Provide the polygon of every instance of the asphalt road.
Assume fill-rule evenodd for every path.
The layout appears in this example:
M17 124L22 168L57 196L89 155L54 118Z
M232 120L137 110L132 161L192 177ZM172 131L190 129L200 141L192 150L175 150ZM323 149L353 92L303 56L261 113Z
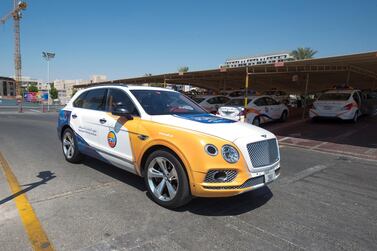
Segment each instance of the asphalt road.
M235 197L220 199L195 199L188 206L174 211L161 208L148 198L142 179L119 169L88 158L81 164L69 164L64 160L56 134L56 114L0 114L0 151L6 159L22 187L28 190L26 194L49 239L56 250L253 250L377 250L377 162L367 161L288 147L281 148L282 164L281 176L277 181L264 188ZM2 172L0 174L0 250L32 250L26 233L7 182Z

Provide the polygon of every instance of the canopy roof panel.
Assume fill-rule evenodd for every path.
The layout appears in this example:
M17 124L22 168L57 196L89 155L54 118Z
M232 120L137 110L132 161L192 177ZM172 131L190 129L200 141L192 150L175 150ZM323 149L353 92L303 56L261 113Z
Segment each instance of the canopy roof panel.
M292 61L282 63L250 66L234 68L224 68L200 71L195 71L183 73L171 73L133 78L120 79L102 83L99 84L112 83L139 84L150 83L189 84L190 85L213 90L232 89L239 89L245 86L246 75L249 74L249 88L261 91L274 88L299 93L304 93L307 77L309 77L308 88L308 92L315 92L330 88L334 85L347 83L351 86L357 89L377 89L377 52L369 52L365 53L330 57ZM89 84L74 86L77 88L83 88L96 84Z

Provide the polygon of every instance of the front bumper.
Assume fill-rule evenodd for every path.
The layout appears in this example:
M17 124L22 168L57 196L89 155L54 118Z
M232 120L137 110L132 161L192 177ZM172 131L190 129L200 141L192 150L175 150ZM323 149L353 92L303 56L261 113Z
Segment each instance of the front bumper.
M235 179L231 182L215 183L211 183L205 182L206 173L195 172L195 180L202 180L202 182L195 184L195 191L192 195L199 197L227 197L232 196L260 188L270 183L276 179L280 176L280 163L279 161L270 168L255 172L249 172L247 167L242 168L242 170L238 170L237 169L238 173Z

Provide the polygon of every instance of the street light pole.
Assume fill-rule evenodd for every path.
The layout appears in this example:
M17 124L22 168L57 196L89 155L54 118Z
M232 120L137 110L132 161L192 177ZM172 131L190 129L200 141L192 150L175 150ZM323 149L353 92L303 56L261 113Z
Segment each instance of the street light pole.
M44 58L47 62L47 80L48 78L47 84L50 84L50 60L54 58L55 57L55 53L49 52L42 52L43 59ZM48 106L48 112L50 109L49 103L50 99L50 96L51 84L50 87L48 91L48 98L47 102Z

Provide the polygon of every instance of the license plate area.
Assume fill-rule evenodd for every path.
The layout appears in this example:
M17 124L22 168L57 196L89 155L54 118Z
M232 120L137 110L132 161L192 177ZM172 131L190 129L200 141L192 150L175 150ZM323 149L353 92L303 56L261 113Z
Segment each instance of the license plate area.
M274 180L275 178L275 170L271 170L267 172L266 172L264 176L265 182L266 183L268 183Z

